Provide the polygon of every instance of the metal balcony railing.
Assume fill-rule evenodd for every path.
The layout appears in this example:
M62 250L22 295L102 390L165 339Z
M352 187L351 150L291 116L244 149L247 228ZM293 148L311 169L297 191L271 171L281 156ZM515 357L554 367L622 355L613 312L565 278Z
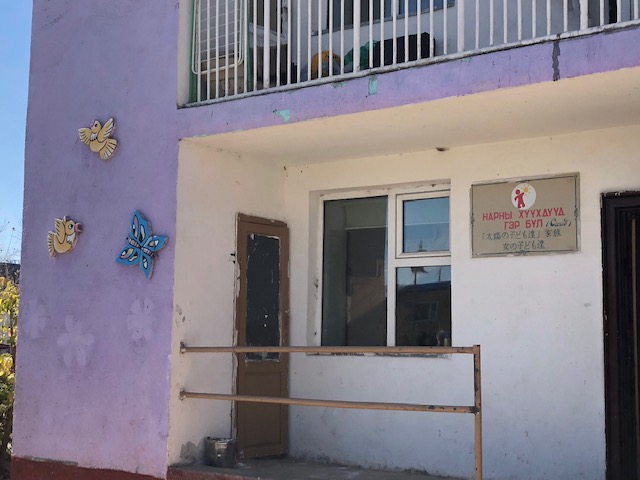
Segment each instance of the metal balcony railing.
M434 405L415 403L402 403L351 401L246 395L239 395L198 392L180 389L180 399L196 399L221 400L241 402L338 408L398 411L457 413L473 414L475 418L474 427L474 442L475 480L482 480L482 411L481 388L481 353L480 344L469 347L446 347L434 346L430 347L408 346L383 347L295 346L260 347L252 346L209 347L188 346L181 342L180 354L195 353L231 353L238 355L249 353L266 353L349 354L389 354L425 356L434 355L469 354L473 356L474 383L474 405Z
M553 38L598 32L607 28L624 26L639 20L639 0L194 0L191 101L198 103L263 92L268 90L293 88L314 82L319 83L380 71L404 67L501 48L543 41Z

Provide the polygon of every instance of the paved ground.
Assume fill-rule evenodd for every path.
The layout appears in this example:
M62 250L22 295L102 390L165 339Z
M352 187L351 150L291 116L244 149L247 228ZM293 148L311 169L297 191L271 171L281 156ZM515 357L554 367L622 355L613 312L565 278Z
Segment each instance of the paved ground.
M443 480L443 477L435 477L424 473L412 472L394 472L364 469L355 467L309 463L287 458L242 461L235 469L224 469L202 466L177 466L171 468L169 478L176 480L281 480Z

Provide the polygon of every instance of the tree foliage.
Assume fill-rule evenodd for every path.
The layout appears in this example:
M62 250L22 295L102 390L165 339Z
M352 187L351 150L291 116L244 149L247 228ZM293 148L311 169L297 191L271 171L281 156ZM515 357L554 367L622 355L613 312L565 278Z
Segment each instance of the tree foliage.
M0 343L3 347L3 351L0 355L0 478L8 478L11 454L11 442L13 409L15 385L15 350L17 338L17 325L19 310L19 291L14 282L4 277L0 277Z

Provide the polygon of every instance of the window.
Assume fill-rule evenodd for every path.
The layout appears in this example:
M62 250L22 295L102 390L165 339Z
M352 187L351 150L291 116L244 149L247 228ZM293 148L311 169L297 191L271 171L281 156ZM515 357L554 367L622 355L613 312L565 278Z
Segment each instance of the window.
M333 0L333 20L334 30L339 30L341 23L341 6L344 1L344 22L345 26L352 26L354 14L354 1L360 1L361 21L363 23L370 21L370 2L369 0ZM392 16L392 9L395 2L396 8L397 15L405 15L405 0L373 0L373 15L371 20L375 21L379 21L381 17L380 12L383 5L385 19L390 19ZM430 0L408 0L408 8L410 16L416 14L418 3L420 3L422 12L430 12ZM443 9L443 0L433 0L434 10ZM454 0L448 0L446 5L450 7L454 5Z
M451 286L449 208L448 190L441 187L437 190L407 194L401 191L392 191L385 195L356 198L326 198L323 204L322 280L322 345L374 346L391 345L451 345Z
M205 60L207 54L213 57L218 53L220 57L238 55L239 46L243 40L242 25L242 3L237 0L196 0L194 18L194 22L198 22L198 28L194 31L197 35L196 42L196 50L200 52L199 61Z

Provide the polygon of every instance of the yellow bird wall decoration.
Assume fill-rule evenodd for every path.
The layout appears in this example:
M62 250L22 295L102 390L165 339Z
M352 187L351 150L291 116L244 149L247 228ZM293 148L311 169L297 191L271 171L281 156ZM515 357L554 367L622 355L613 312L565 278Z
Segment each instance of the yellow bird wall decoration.
M57 254L62 254L71 251L76 245L79 233L81 233L83 229L82 225L65 216L61 219L55 219L55 232L48 232L47 241L49 254L53 257Z
M79 136L83 143L84 143L90 147L91 151L98 153L102 160L107 160L112 157L116 150L118 143L116 139L110 138L114 131L115 127L115 122L113 118L110 118L103 126L99 121L95 120L89 128L81 128L78 130Z

